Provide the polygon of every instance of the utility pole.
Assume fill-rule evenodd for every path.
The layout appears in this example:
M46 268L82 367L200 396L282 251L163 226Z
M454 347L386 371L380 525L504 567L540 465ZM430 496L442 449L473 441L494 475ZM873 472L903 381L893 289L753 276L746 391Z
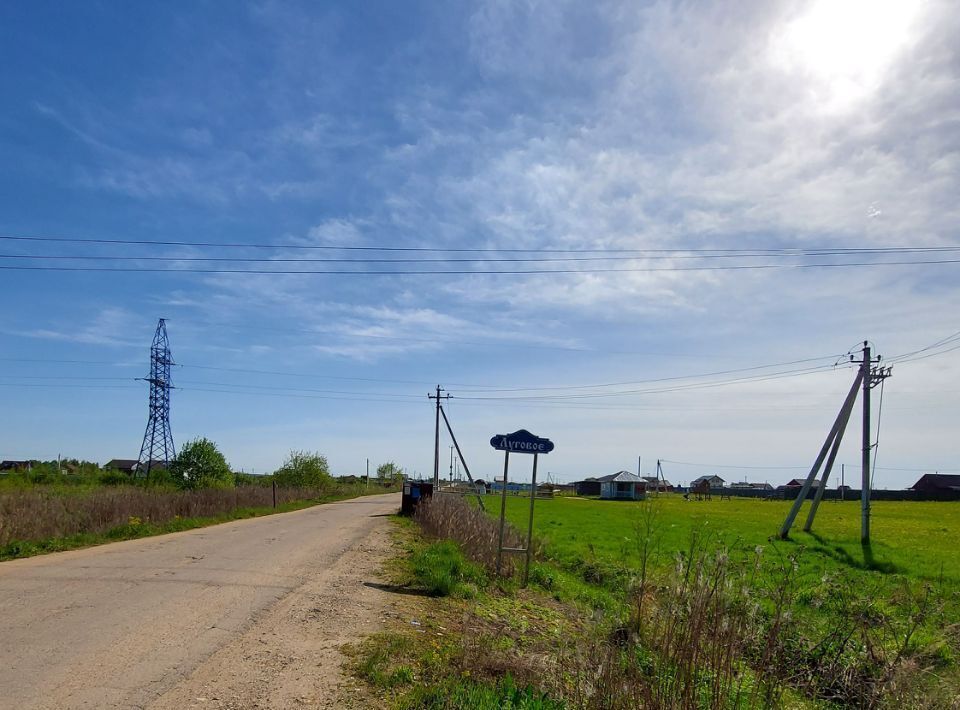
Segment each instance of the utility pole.
M870 544L870 451L871 447L870 440L871 409L870 404L871 380L871 348L865 340L862 354L863 360L861 365L863 394L862 405L862 450L861 515L861 544Z
M862 425L861 492L861 545L870 545L870 511L871 477L871 451L873 447L870 434L871 424L871 403L870 390L891 375L891 367L879 367L880 357L873 358L871 348L868 342L864 340L862 352L861 368L863 401Z
M844 500L845 494L845 464L841 464L841 479L840 494L841 502L845 501Z
M370 483L369 474L369 458L366 458L366 488L369 489L369 481Z
M452 483L453 479L454 454L454 448L452 444L449 448L450 448L450 456L449 475L449 479Z
M428 398L436 401L435 425L434 470L433 477L434 490L438 491L440 479L439 476L439 434L440 412L441 400L450 398L450 394L442 395L440 393L445 391L440 385L436 385L436 395L427 394Z

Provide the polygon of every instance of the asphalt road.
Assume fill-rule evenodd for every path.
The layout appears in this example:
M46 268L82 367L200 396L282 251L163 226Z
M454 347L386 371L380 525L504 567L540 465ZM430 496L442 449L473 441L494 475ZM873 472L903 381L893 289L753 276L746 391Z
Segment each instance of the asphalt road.
M0 563L0 708L141 708L184 681L199 664L237 637L267 610L338 560L345 552L385 522L385 514L398 510L399 494L359 498L302 510L173 534Z

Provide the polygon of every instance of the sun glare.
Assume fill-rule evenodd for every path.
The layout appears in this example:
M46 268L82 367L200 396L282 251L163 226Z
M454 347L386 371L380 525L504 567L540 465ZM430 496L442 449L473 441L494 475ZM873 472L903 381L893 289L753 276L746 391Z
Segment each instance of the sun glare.
M873 93L910 38L912 26L923 4L915 0L816 0L807 12L789 22L773 35L771 48L774 64L808 83L814 99L823 111L844 110Z

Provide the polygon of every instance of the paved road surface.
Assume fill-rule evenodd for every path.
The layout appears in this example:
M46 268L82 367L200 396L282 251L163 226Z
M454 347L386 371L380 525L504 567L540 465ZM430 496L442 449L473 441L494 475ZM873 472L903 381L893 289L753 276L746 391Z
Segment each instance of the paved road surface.
M373 496L174 534L27 559L0 563L0 708L124 708L145 706L183 682L201 663L243 633L265 611L334 564L344 553L387 522L384 515L399 508L398 494Z

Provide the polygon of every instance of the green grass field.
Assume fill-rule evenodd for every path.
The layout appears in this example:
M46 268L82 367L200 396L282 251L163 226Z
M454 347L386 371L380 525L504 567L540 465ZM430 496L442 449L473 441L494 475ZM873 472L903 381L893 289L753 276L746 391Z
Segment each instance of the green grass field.
M811 534L801 532L809 504L803 506L788 542L774 539L792 502L741 498L705 501L688 501L676 494L665 494L648 500L654 506L660 558L668 558L689 547L693 531L704 531L732 551L753 552L759 544L773 554L799 554L801 568L808 574L843 568L872 580L882 577L900 576L916 580L960 585L960 556L956 537L960 529L960 503L878 501L872 504L872 544L866 549L860 545L859 502L822 502ZM636 525L640 522L642 503L564 497L536 502L534 533L544 544L547 556L567 566L577 561L597 558L629 564L635 553ZM517 528L525 531L529 504L527 498L507 496L507 518ZM496 515L500 505L487 505Z
M664 494L639 503L565 497L536 501L534 530L541 561L531 572L533 583L589 607L605 606L615 616L629 613L621 605L637 586L643 559L648 563L646 577L661 589L679 579L691 560L726 557L741 570L735 583L743 590L738 596L759 600L769 610L777 598L789 598L787 619L815 675L825 647L837 648L842 663L827 673L855 674L872 667L863 677L876 677L883 663L871 665L879 647L889 670L892 658L905 654L928 676L915 675L918 698L936 690L939 706L960 698L960 555L955 538L960 529L960 503L877 501L872 506L872 545L860 545L860 502L822 502L812 534L802 532L810 502L803 505L789 540L779 540L776 535L793 502L742 498L689 501L677 494ZM529 498L507 496L507 518L514 527L526 531ZM491 517L499 515L499 500L491 496L486 507Z

